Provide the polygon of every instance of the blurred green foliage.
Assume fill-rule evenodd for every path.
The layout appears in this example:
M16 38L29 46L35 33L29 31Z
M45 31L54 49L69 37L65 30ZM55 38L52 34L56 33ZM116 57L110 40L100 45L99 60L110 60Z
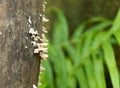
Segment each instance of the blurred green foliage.
M48 9L52 6L59 8L60 8L65 15L66 18L68 22L67 22L69 26L69 34L73 34L71 33L74 32L75 28L82 22L85 20L90 18L93 17L100 16L98 17L102 16L105 17L109 19L113 19L115 16L117 12L119 7L120 7L120 0L44 0L48 3L47 6L46 12L48 12ZM52 23L53 25L52 21L53 17L54 19L53 14L47 13L49 14L46 14L50 19L51 20L50 25L51 26ZM48 28L50 29L50 27Z
M51 10L53 10L57 16L57 21L54 25L52 41L51 40L48 47L49 49L49 57L47 61L42 62L42 63L46 69L43 73L43 74L40 75L42 84L39 88L107 88L107 86L105 76L105 66L107 67L110 77L113 88L120 88L119 81L119 75L118 68L116 63L115 52L113 48L113 45L120 45L120 23L119 25L120 19L120 9L114 21L111 21L107 19L100 17L95 17L85 21L79 25L71 36L69 36L69 31L68 24L64 15L60 9L55 8Z

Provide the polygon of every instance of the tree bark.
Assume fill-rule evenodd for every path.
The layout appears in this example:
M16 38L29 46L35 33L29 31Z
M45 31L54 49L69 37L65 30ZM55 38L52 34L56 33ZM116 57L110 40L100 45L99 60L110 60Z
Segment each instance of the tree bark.
M32 88L33 84L37 85L38 81L39 71L40 61L40 57L36 55L33 54L33 50L34 50L30 42L29 34L28 33L29 29L27 24L29 16L31 16L33 24L31 25L34 26L38 31L39 29L39 33L41 33L40 29L42 28L42 22L39 18L39 14L42 13L42 0L0 0L0 88Z

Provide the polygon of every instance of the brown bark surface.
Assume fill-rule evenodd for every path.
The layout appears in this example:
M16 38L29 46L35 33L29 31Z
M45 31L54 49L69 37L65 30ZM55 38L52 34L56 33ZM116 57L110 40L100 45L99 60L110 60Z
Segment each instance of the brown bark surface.
M34 84L37 85L39 72L40 58L36 55L33 54L33 48L30 42L29 34L28 33L29 29L27 24L28 18L30 15L32 18L33 25L38 31L39 29L39 34L42 26L41 24L41 20L39 18L39 14L42 13L42 0L0 0L0 88L32 88L33 83ZM28 36L28 40L27 38ZM27 45L27 49L26 47Z

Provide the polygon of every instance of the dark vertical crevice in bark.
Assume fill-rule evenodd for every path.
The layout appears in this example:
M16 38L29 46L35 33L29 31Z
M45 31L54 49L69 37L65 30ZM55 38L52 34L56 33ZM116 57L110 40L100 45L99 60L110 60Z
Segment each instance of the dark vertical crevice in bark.
M0 84L1 88L32 88L32 85L35 84L37 85L38 77L39 74L40 58L39 56L33 54L33 48L30 42L30 41L29 37L28 39L26 38L30 36L28 34L29 28L27 25L28 17L30 16L32 17L33 25L38 31L39 29L39 33L41 33L40 31L42 27L42 24L40 19L38 19L39 13L42 13L42 0L0 0L0 32L2 33L0 36ZM27 47L27 48L24 47L28 46Z

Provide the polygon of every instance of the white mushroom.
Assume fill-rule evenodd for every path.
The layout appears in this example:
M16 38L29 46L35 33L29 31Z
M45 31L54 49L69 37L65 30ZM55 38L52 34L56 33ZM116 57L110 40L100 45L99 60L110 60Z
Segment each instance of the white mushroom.
M42 22L49 22L49 19L45 18L45 16L43 16Z
M40 66L40 70L42 71L47 70L42 66Z
M48 55L44 53L43 53L39 55L42 57L40 58L44 59L48 58Z
M34 48L34 53L39 53L40 51L44 51L43 52L48 50L48 48L43 48L39 47L35 49Z
M0 32L0 35L2 35L2 32Z
M42 30L44 33L48 33L48 32L44 26L43 26Z
M33 83L33 88L37 88L38 87L34 84Z
M31 17L30 15L28 19L29 24L32 24Z

